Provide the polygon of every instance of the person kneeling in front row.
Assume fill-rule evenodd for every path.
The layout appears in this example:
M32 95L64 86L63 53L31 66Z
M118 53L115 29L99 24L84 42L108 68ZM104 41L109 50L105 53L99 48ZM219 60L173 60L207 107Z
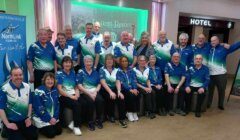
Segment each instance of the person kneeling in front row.
M42 81L42 86L41 86L36 89L35 88L35 93L33 96L33 117L34 125L38 128L39 128L40 133L49 138L53 138L57 135L59 135L62 133L62 129L58 119L59 117L59 96L57 88L55 86L55 75L52 73L48 72L44 74Z

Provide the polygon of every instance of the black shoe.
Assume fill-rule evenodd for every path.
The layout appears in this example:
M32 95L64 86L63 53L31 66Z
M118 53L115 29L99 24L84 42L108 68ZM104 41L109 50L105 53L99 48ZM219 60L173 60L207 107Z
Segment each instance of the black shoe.
M219 106L217 107L221 110L224 110L224 107L223 106Z
M210 108L211 106L212 105L207 105L207 108Z
M200 112L196 112L195 115L195 117L201 117L201 113Z
M96 120L96 126L100 129L104 128L103 127L102 121L98 120Z
M149 118L152 119L156 118L155 113L150 113L150 114Z
M163 116L163 112L161 108L158 113L159 116Z
M111 123L115 123L115 118L113 117L109 117L108 119Z
M175 115L174 111L170 110L169 113L170 116L174 116Z
M95 129L95 127L94 122L89 122L88 125L88 127L90 131L94 131Z
M167 114L166 110L164 109L166 108L162 108L162 116L166 116Z
M148 110L145 114L146 117L150 118L150 114L151 114Z
M179 115L184 116L188 115L183 111L181 110L179 113Z
M119 120L119 123L122 128L127 128L127 123L123 120Z

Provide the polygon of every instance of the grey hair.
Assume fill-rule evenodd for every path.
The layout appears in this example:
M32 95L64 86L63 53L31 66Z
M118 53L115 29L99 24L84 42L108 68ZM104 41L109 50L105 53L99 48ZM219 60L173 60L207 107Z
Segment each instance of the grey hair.
M106 30L103 34L104 37L106 35L111 36L111 33L107 31Z
M121 34L122 37L123 35L124 34L128 34L128 35L130 34L126 31L122 31Z
M85 56L84 57L84 62L89 59L93 61L93 57L91 55L87 55Z
M177 55L180 56L180 53L176 51L177 52L175 52L171 55L173 56Z
M183 38L189 39L189 35L186 33L181 33L179 36L179 40Z
M65 25L64 27L65 31L67 29L72 29L71 25Z

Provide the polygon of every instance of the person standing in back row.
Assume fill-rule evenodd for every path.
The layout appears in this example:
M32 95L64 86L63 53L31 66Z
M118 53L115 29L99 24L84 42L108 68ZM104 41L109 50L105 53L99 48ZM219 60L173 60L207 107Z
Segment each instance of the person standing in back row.
M218 107L220 110L224 110L224 105L225 91L227 82L227 78L226 71L227 73L226 64L226 59L228 55L229 54L235 51L240 48L240 42L238 42L230 46L229 49L224 48L224 46L220 44L219 38L217 36L213 36L212 38L211 36L211 48L209 56L209 60L208 64L210 73L209 95L208 102L208 108L210 108L212 103L214 91L215 86L217 86L219 99L218 102Z

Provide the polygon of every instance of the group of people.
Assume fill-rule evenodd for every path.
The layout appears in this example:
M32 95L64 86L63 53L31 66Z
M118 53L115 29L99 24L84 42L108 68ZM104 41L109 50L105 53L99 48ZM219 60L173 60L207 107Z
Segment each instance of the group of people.
M86 35L78 40L73 38L71 26L65 26L64 32L57 33L57 42L53 45L51 41L53 31L49 28L38 29L37 40L29 48L27 58L27 63L30 76L29 81L34 84L35 91L31 93L29 84L23 81L23 71L17 67L13 68L11 72L11 80L7 82L1 87L0 94L0 116L5 127L8 140L23 139L33 140L38 138L38 131L47 137L52 138L62 133L62 127L67 126L72 130L75 135L82 135L80 128L83 122L87 122L90 131L94 131L96 127L102 130L104 119L114 123L117 118L121 127L126 128L127 126L126 118L131 122L139 120L138 115L140 108L140 99L143 98L145 116L152 119L158 114L162 116L179 114L186 117L191 111L191 105L193 93L197 93L197 100L195 112L195 117L201 117L202 105L208 91L209 96L207 104L208 108L211 107L215 85L217 86L219 98L218 107L220 110L224 110L224 101L227 78L226 75L226 58L228 54L240 48L240 41L232 45L224 44L220 44L218 36L213 36L210 43L206 42L204 34L199 34L197 43L193 45L188 45L188 34L184 33L180 34L179 39L179 45L174 45L171 41L167 39L165 31L160 31L158 40L152 44L150 41L149 33L143 32L138 43L131 41L128 31L121 32L121 40L117 43L111 42L111 35L109 32L99 33L100 25L98 21L95 24L87 23L85 27ZM72 109L72 122L66 125L65 118L65 108ZM178 96L176 107L174 107L174 95ZM115 115L115 105L118 110L118 116Z

